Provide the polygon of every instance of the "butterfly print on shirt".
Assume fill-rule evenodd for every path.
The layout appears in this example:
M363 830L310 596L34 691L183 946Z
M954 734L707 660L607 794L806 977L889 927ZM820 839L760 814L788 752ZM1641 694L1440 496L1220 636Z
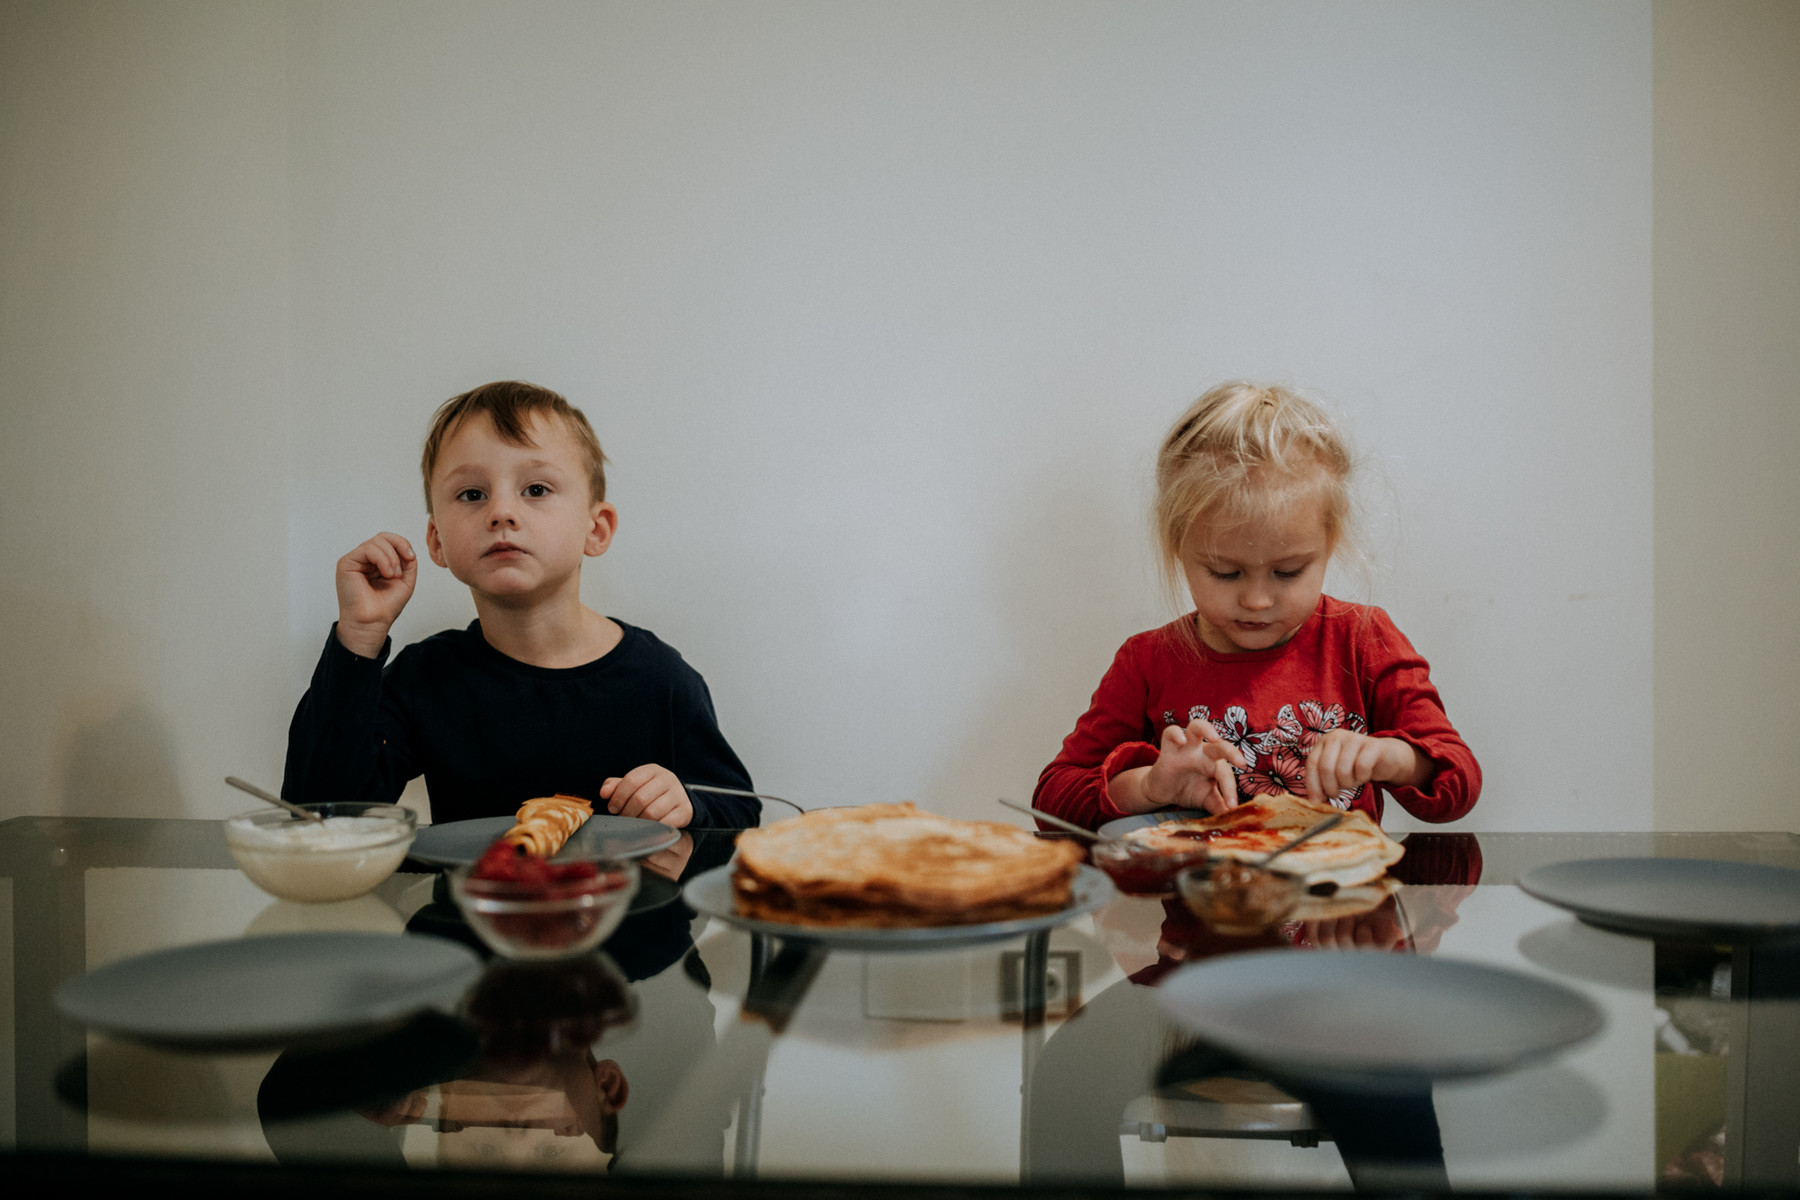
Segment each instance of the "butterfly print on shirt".
M1286 793L1305 794L1305 760L1312 747L1328 733L1340 728L1362 734L1368 727L1362 715L1346 711L1342 704L1308 700L1281 706L1273 727L1258 732L1249 726L1247 712L1242 706L1228 706L1222 718L1212 718L1208 705L1191 706L1187 720L1203 719L1212 724L1222 740L1238 747L1248 765L1236 769L1241 794L1250 796ZM1348 808L1362 789L1351 787L1330 800L1338 808ZM1173 710L1163 712L1164 724L1177 724Z

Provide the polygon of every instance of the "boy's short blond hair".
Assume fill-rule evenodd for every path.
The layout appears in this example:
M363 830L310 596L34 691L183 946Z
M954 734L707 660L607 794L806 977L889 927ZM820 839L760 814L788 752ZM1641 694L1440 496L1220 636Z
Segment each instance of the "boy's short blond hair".
M587 417L561 395L546 388L520 381L495 381L448 399L434 414L424 443L421 464L428 515L432 515L431 479L443 445L466 418L482 412L488 415L501 438L515 445L529 444L527 425L532 413L549 413L561 419L580 447L588 473L591 504L605 500L605 456Z

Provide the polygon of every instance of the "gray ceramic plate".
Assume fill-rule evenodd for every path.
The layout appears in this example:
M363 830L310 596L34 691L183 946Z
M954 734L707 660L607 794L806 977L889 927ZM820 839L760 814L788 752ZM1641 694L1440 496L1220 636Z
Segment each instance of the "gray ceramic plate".
M178 1047L215 1049L266 1046L398 1024L427 1008L454 1004L482 970L478 956L460 944L433 936L321 932L248 938L191 945L120 960L64 982L55 992L55 1006L66 1016L93 1029L131 1039Z
M590 857L624 859L644 857L674 844L681 834L678 830L651 820L606 814L593 814L552 858ZM420 826L408 857L435 866L451 867L473 863L515 823L512 817L500 816Z
M1507 1070L1588 1038L1604 1025L1602 1014L1586 997L1550 980L1476 963L1371 951L1272 950L1216 958L1180 969L1163 982L1158 1001L1174 1022L1276 1075L1358 1090L1387 1091L1435 1079L1486 1074Z
M1800 871L1766 865L1677 858L1614 858L1565 862L1531 870L1519 878L1519 887L1530 895L1570 911L1586 923L1611 931L1676 940L1746 943L1800 937Z
M1150 827L1168 821L1188 819L1202 819L1214 815L1202 810L1174 809L1117 818L1103 824L1096 831L1106 837L1121 837L1134 830Z
M1001 940L1056 927L1104 905L1113 895L1112 883L1103 873L1089 866L1079 867L1073 883L1070 904L1057 912L1011 920L965 925L894 928L843 928L800 926L745 918L736 914L731 883L731 863L696 876L683 888L683 899L692 909L751 932L820 943L834 950L861 952L935 951Z

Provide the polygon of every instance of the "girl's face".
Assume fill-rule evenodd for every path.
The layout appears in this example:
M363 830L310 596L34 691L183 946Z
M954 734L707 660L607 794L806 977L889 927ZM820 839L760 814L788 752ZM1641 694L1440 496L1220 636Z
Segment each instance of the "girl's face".
M1333 547L1327 531L1323 504L1298 504L1285 516L1261 518L1225 531L1208 528L1204 517L1194 523L1183 546L1181 564L1196 607L1200 638L1210 649L1225 654L1275 648L1289 641L1320 604L1325 572Z

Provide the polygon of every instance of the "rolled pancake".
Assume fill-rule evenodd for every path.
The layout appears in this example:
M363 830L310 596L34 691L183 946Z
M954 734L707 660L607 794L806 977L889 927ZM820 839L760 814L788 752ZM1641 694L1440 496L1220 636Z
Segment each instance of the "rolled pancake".
M555 853L592 815L592 804L583 798L562 794L528 800L517 811L514 825L499 841L521 847L527 852L547 858Z

